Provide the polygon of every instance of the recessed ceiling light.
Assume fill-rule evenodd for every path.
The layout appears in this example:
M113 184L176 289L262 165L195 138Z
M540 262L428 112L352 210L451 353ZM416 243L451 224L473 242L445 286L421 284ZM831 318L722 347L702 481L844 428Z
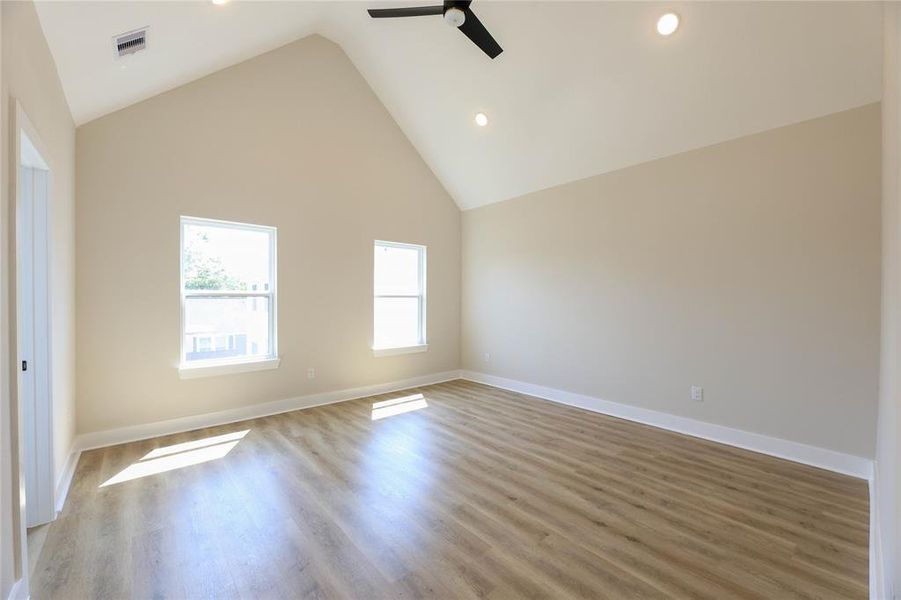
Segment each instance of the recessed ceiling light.
M475 115L475 122L478 126L483 127L488 124L488 116L480 112Z
M222 5L226 4L229 0L211 0L211 2L215 5Z
M674 13L666 13L658 19L656 27L659 34L664 36L668 36L675 32L679 26L680 21L679 16Z

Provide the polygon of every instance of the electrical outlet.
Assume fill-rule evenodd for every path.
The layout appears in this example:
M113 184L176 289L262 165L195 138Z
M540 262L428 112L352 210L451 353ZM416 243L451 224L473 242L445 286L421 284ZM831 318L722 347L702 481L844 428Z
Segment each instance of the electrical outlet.
M702 402L703 400L703 387L694 385L691 388L691 398L693 401Z
M315 369L313 368L308 368L307 373L308 380L309 379L314 379L315 377Z
M490 353L486 352L485 354L484 352L484 362L486 362L486 363L490 361Z

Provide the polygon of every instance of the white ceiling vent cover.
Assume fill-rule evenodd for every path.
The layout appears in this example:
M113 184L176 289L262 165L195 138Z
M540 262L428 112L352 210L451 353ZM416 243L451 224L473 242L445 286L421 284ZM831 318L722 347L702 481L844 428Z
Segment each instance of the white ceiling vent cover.
M121 58L125 56L133 54L146 48L147 32L148 28L145 27L140 29L128 32L115 36L113 40L117 58Z

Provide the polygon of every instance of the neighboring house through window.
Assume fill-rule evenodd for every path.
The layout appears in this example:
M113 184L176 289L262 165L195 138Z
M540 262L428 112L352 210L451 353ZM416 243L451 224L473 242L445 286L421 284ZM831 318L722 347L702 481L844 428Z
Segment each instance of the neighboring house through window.
M251 363L276 359L276 228L187 217L181 217L181 290L182 302L181 369Z

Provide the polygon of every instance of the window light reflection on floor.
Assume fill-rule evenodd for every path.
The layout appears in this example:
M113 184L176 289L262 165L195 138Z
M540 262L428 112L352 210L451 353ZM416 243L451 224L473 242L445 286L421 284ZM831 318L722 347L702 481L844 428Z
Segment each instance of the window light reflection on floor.
M195 465L223 458L238 444L250 430L236 432L173 445L155 449L143 457L103 483L98 487L104 487L189 466Z
M172 445L159 448L153 450L140 459L145 460L152 459L196 449L214 445L230 441L242 439L250 430L245 430L221 435L213 436L201 439Z
M372 410L371 420L375 421L384 418L425 408L429 406L421 393L407 396L400 398L373 403Z

